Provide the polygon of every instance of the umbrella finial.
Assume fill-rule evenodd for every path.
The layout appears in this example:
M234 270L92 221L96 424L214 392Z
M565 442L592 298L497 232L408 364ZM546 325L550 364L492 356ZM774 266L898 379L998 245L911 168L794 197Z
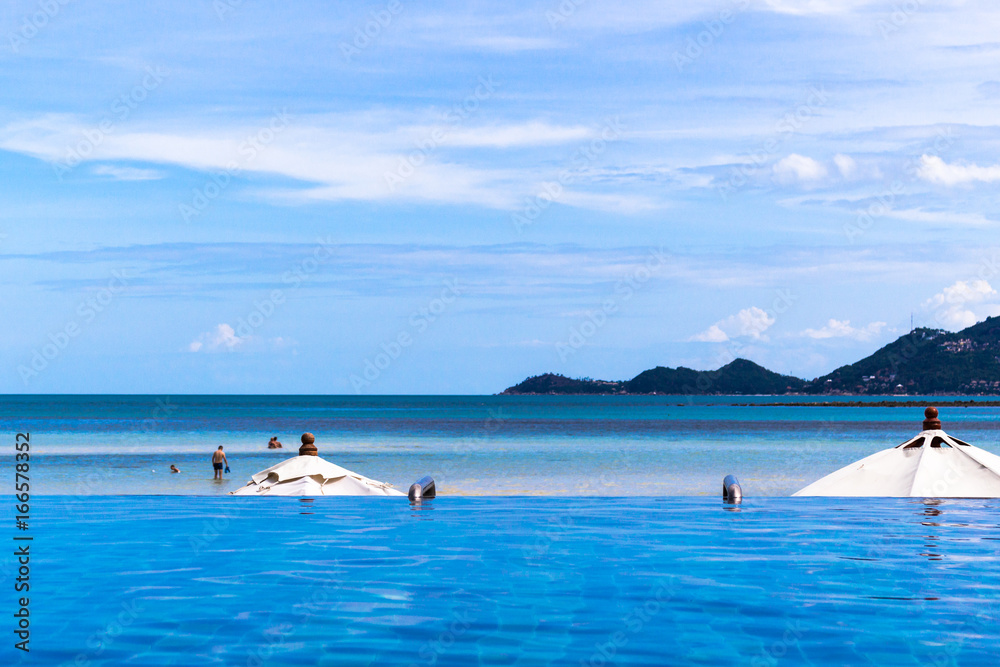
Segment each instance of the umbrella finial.
M942 424L938 417L939 413L937 407L927 407L925 410L925 419L923 422L923 430L939 430L942 428Z
M309 455L314 456L318 456L318 451L315 445L315 438L313 434L306 432L301 437L302 444L299 449L299 456L304 456Z

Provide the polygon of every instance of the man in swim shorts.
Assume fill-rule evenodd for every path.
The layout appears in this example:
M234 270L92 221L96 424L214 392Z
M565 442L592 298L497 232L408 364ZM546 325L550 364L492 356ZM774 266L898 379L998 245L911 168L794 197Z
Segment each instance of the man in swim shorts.
M213 453L212 460L214 471L214 479L222 479L224 463L227 468L228 466L228 460L223 450L223 446L220 445L217 450Z

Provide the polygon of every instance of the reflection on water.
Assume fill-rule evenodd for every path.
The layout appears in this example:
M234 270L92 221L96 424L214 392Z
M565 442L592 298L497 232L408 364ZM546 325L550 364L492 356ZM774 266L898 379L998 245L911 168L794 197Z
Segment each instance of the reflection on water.
M925 542L924 547L930 551L919 554L931 560L942 560L943 556L940 552L940 537L932 534L924 536ZM938 508L942 503L942 499L923 499L924 510L920 513L925 517L937 518L944 513ZM942 524L936 521L926 521L921 521L921 525L929 527L940 527Z
M429 513L434 511L434 498L429 499L415 499L409 501L409 506L411 511L411 515L417 518L430 520L434 519Z

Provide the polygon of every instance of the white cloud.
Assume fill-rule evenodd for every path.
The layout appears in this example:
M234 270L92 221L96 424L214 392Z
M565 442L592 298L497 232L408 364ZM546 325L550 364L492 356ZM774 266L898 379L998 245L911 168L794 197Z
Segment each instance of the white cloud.
M758 307L750 307L714 324L704 331L691 337L689 341L706 342L724 342L737 337L748 337L754 340L767 340L763 333L776 322L774 317Z
M910 221L934 224L958 224L970 226L980 226L996 224L981 213L961 213L949 211L929 211L922 208L911 209L889 210L886 215L893 218Z
M968 327L989 316L1000 315L1000 304L992 302L998 293L987 281L978 279L970 281L957 281L923 303L923 308L932 313L933 325L950 330L958 330Z
M465 45L481 49L503 52L515 52L539 50L543 50L564 47L562 43L550 38L529 37L512 35L491 35L473 37L463 40L460 36L454 43L458 46Z
M93 174L109 176L118 180L127 181L136 181L157 180L164 177L163 173L155 170L111 165L97 165L92 170Z
M233 351L248 341L250 337L243 337L237 336L234 329L229 324L221 323L214 330L200 334L196 339L189 344L188 350L192 352L201 352Z
M811 184L827 176L827 170L823 165L814 159L797 154L791 154L775 164L772 171L780 184L792 184L796 183Z
M833 159L841 175L845 178L850 178L857 172L857 164L855 160L849 156L844 154L836 154Z
M299 341L286 337L279 336L271 339L268 341L273 349L282 349L296 346Z
M963 165L959 164L948 164L939 157L925 154L921 156L921 165L918 170L918 175L923 179L930 182L950 186L975 182L984 182L988 183L1000 181L1000 164L988 167L981 167L974 164Z
M445 128L438 128L445 136L442 144L452 146L505 148L542 145L581 141L591 138L595 133L594 129L584 126L555 126L542 122L530 122L525 124L497 126L483 126L466 129L449 131ZM428 136L432 132L434 128L428 128Z
M526 167L497 167L498 160L477 160L475 165L454 150L474 147L485 151L560 144L581 144L600 134L601 130L580 125L561 126L539 121L489 126L460 119L460 115L425 112L287 116L216 127L187 127L184 122L158 124L155 129L137 128L105 135L95 144L82 141L94 129L74 116L51 114L0 126L0 147L54 163L101 162L101 174L119 177L151 177L151 170L129 172L122 162L174 165L218 174L236 167L240 172L276 174L298 181L302 186L265 192L276 200L417 200L514 210L523 204L520 194L531 190L539 175ZM596 204L609 205L600 198L579 197L572 205L587 207ZM248 144L246 137L258 137L257 148ZM261 136L270 137L266 144L259 141ZM582 178L577 188L586 188Z
M807 329L802 332L803 336L815 339L842 338L849 338L860 341L868 341L878 336L888 324L884 322L873 322L864 327L858 328L851 326L849 319L841 321L831 318L822 329Z
M689 340L700 342L725 342L729 340L729 336L723 331L718 324L714 324L701 333L691 337Z
M878 0L766 0L767 7L776 12L798 15L846 13L856 8L865 6L873 3Z
M643 212L666 206L659 204L650 198L639 195L631 195L622 193L608 194L565 189L555 200L558 203L576 207L609 212L630 214Z

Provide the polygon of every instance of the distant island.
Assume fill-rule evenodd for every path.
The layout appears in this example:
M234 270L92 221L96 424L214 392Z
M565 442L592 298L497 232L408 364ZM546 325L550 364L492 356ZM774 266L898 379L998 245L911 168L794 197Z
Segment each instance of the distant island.
M956 333L927 328L917 328L854 364L841 367L824 376L810 380L775 373L749 360L738 359L715 370L700 371L684 367L673 368L659 367L644 371L630 380L614 381L569 378L552 372L532 377L503 391L503 395L546 394L585 394L761 395L1000 395L1000 318L993 317Z

